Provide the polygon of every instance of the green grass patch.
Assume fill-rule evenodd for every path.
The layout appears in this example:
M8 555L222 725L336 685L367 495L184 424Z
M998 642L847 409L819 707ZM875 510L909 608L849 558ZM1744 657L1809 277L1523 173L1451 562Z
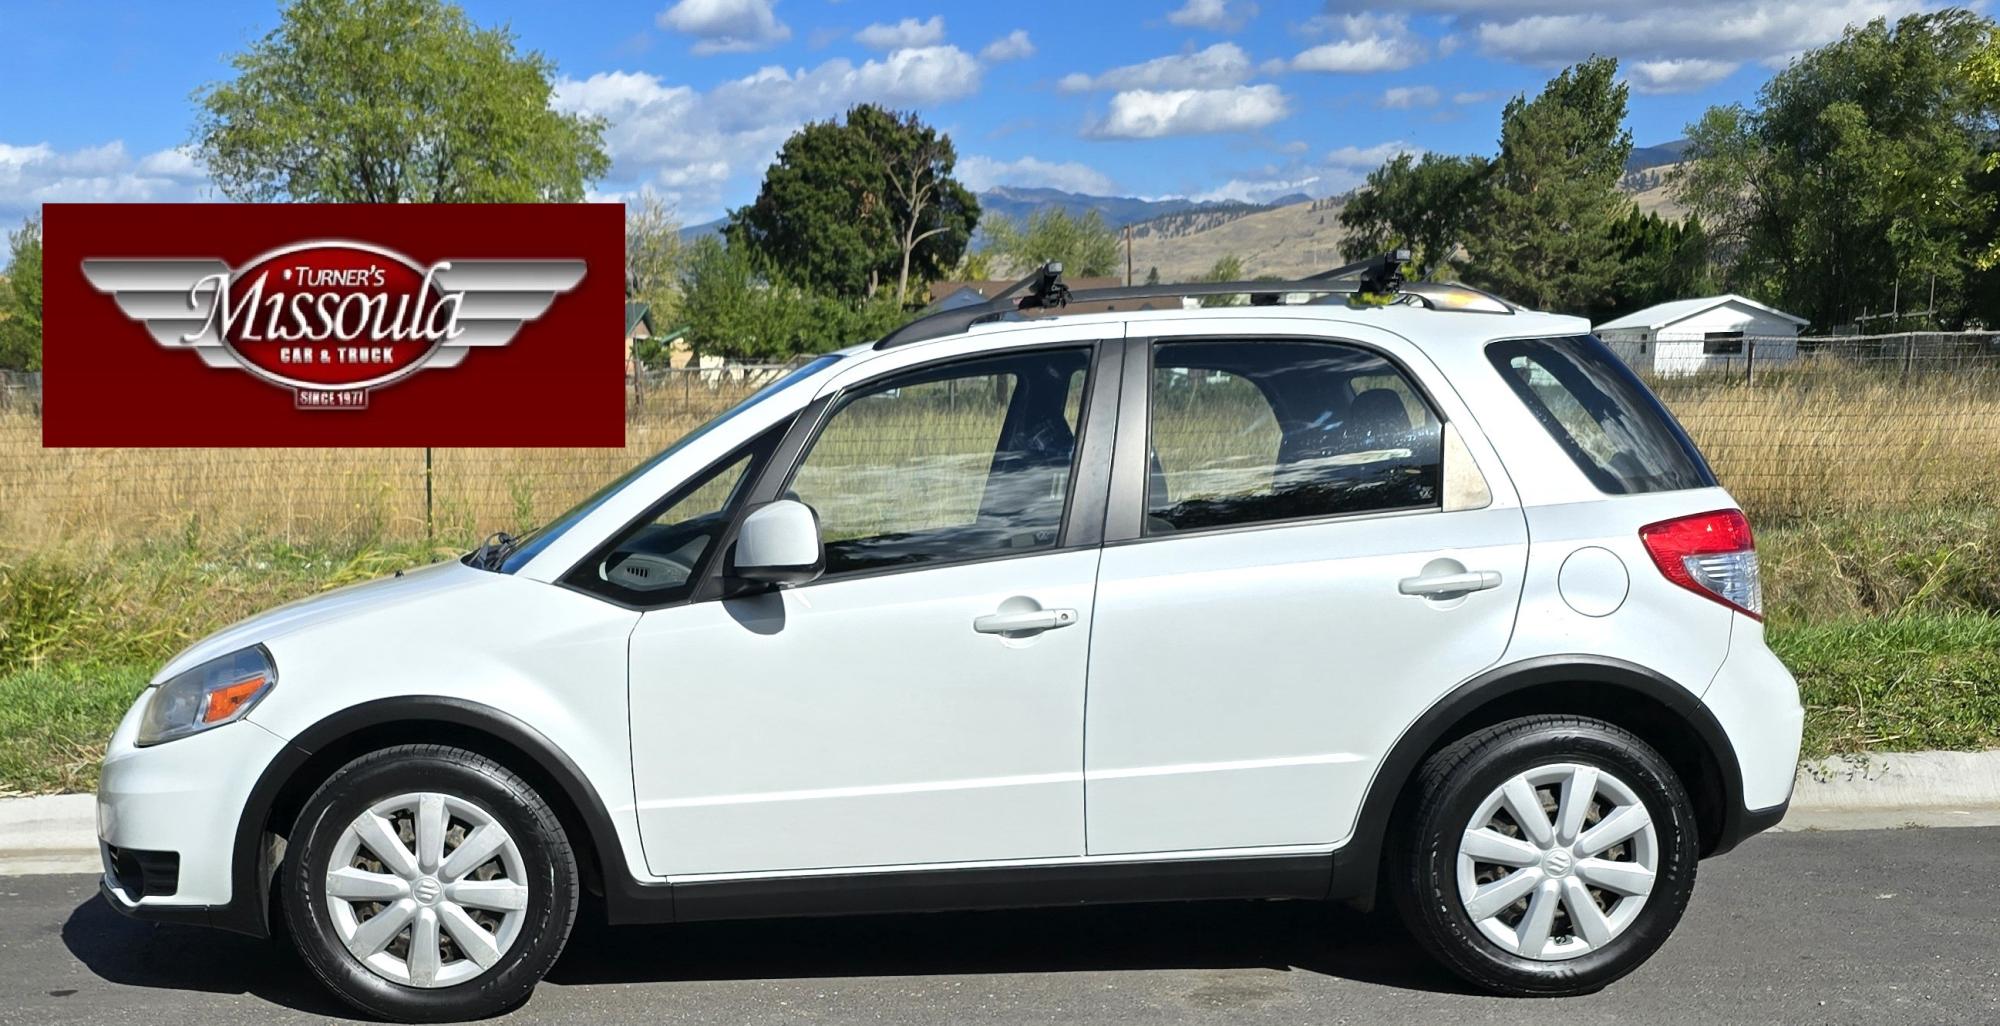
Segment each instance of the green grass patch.
M1773 647L1797 676L1807 709L1806 754L2000 747L2000 511L1988 505L1896 513L1856 514L1757 524ZM221 542L211 537L100 550L0 552L0 794L91 789L104 742L149 675L183 646L235 621L291 600L452 555L450 550L392 544L306 546L256 539Z
M96 786L99 764L111 732L151 675L152 668L141 665L68 664L0 673L0 796L28 793L91 791Z
M1840 621L1775 629L1768 635L1771 646L1797 677L1806 711L1805 756L1872 751L1970 750L2000 747L2000 617L1963 613L1911 616L1881 621Z

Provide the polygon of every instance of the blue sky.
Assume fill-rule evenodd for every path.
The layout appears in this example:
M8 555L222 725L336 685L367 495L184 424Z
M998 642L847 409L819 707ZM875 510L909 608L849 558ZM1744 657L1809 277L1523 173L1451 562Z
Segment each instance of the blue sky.
M607 116L614 171L596 190L609 199L651 189L670 198L690 224L747 201L778 144L801 123L867 100L916 111L953 135L969 185L1043 185L1097 193L1261 200L1292 192L1340 193L1397 150L1492 152L1501 104L1514 93L1533 92L1562 65L1600 51L1620 58L1634 90L1630 124L1640 146L1673 139L1708 105L1748 99L1793 54L1836 38L1846 25L1938 5L1922 0L1708 0L1676 4L1633 0L1326 0L1154 0L1046 5L789 0L516 3L465 0L475 21L511 24L521 46L543 51L559 66L559 103ZM275 0L212 0L199 4L0 0L0 33L10 57L0 65L0 220L13 221L51 200L170 200L219 198L186 150L194 89L228 75L227 58L277 24Z

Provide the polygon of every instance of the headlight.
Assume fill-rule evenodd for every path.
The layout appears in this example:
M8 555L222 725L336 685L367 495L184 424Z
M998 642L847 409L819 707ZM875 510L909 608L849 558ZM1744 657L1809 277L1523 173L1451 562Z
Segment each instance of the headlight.
M276 671L267 651L260 645L234 652L191 668L154 687L138 729L136 743L141 746L163 743L240 719L276 684Z

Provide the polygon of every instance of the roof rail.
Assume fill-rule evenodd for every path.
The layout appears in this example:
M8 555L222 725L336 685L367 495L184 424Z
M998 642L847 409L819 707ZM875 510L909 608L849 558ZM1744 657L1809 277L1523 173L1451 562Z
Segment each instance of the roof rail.
M1498 297L1456 283L1404 282L1402 270L1412 257L1408 249L1399 249L1298 280L1209 282L1128 286L1073 292L1061 282L1062 266L1058 261L1046 264L982 304L934 313L909 322L880 339L873 348L880 350L961 333L976 324L1012 316L1022 310L1061 308L1073 302L1113 303L1151 299L1236 295L1249 295L1252 305L1278 305L1286 295L1318 294L1324 303L1336 297L1364 297L1379 305L1408 297L1433 309L1510 314L1517 308Z

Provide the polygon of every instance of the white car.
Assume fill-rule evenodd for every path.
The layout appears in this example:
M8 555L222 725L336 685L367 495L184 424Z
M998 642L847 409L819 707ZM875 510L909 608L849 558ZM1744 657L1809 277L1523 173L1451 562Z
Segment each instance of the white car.
M560 955L585 889L620 923L1188 899L1391 900L1424 947L1465 978L1499 993L1590 992L1634 969L1664 942L1688 903L1698 862L1779 821L1789 802L1803 719L1794 681L1765 645L1750 527L1676 422L1579 319L1524 311L1479 292L1365 277L1118 289L1068 297L1112 310L1015 317L1013 298L937 315L803 366L521 540L497 539L463 559L332 592L246 620L192 646L165 665L111 738L97 803L106 900L127 915L270 936L280 914L309 966L342 998L377 1017L429 1021L485 1016L521 1003ZM1025 280L1023 306L1057 307L1065 293L1053 270ZM1183 297L1254 293L1250 304L1186 308Z

